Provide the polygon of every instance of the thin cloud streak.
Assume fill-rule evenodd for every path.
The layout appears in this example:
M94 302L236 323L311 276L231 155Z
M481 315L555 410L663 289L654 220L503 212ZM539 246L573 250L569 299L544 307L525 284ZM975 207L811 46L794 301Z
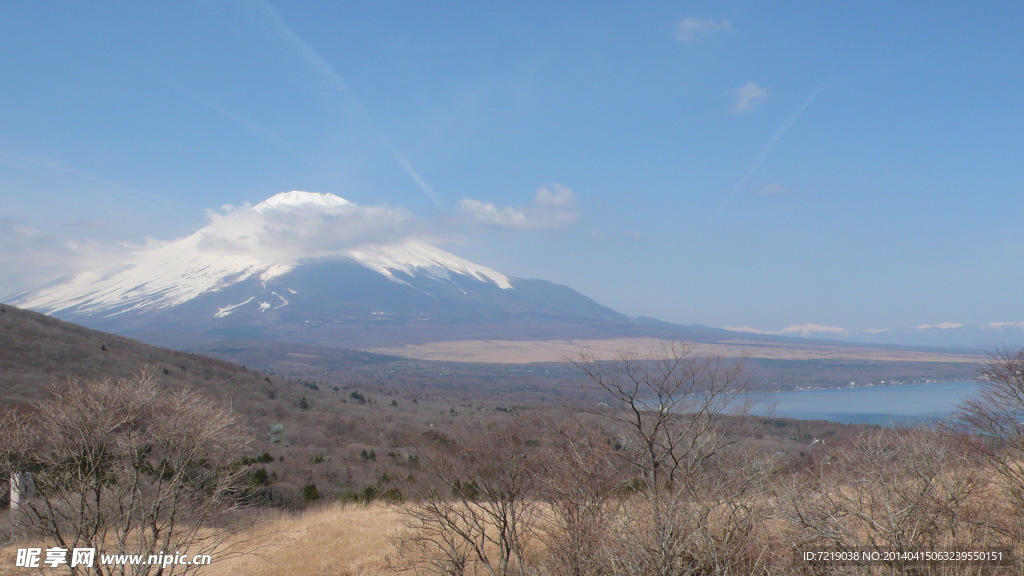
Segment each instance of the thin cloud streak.
M309 159L303 156L293 147L275 132L256 122L236 112L219 105L176 83L164 78L158 78L159 81L184 95L195 102L209 109L275 148L307 164L312 164Z
M337 90L345 97L358 113L359 118L388 150L402 169L434 204L438 208L445 208L438 195L409 161L375 123L362 101L338 72L316 50L294 31L269 2L262 0L257 3L262 9L262 15L298 52L301 58L316 69Z
M703 237L740 190L744 188L751 177L770 154L778 143L785 135L819 94L821 87L819 86L803 104L788 118L782 123L765 145L751 167L743 176L716 212L712 214L701 233L701 237Z
M152 194L136 190L99 176L67 165L55 159L33 157L17 154L13 154L0 150L0 163L21 170L31 171L49 176L65 176L98 186L91 194L105 197L110 200L140 202L159 208L171 210L182 213L181 204Z

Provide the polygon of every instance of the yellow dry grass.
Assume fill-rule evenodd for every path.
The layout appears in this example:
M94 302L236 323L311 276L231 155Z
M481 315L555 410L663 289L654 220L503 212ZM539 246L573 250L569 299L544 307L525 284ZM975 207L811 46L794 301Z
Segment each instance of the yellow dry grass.
M334 504L296 514L272 512L252 517L250 526L231 534L226 543L232 552L214 553L212 565L202 568L201 574L211 576L398 576L389 566L388 557L395 556L395 537L402 529L406 518L393 506L376 502L370 505ZM800 539L792 526L772 513L761 519L761 532L751 543L757 564L766 562L791 567L793 544ZM20 542L0 550L0 576L23 576L29 574L64 574L67 570L52 572L15 567L16 548L43 545L39 542ZM546 545L542 538L531 538L527 555L536 562ZM755 497L752 505L773 510L780 503ZM644 520L636 511L620 515L620 520L631 523ZM978 535L979 548L991 547L991 534ZM970 533L950 545L972 542ZM542 505L540 522L541 534L546 523L543 517L546 507ZM737 541L735 552L740 553L747 543ZM626 507L636 507L636 500L625 502ZM865 542L871 537L865 533Z
M226 542L229 551L212 553L212 564L200 571L204 576L375 576L389 574L387 556L394 554L393 537L400 528L403 519L394 507L383 504L360 505L352 504L334 504L299 514L273 513L254 520L252 526L231 535ZM15 567L17 548L46 545L39 542L20 542L0 549L0 576L24 576L30 574L50 574L44 570ZM67 573L63 567L55 573Z
M364 576L388 574L387 555L394 555L393 538L402 525L403 518L394 507L379 503L369 505L335 504L296 515L283 515L262 521L251 528L235 535L230 542L240 542L239 550L259 546L257 553L220 560L214 554L212 565L202 573L211 576L276 576L285 575L322 576Z

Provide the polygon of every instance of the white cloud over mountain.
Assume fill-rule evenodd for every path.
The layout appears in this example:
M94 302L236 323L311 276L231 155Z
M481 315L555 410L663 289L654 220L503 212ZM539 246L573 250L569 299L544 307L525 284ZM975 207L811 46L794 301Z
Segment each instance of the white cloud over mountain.
M199 231L199 248L206 251L250 256L264 262L292 263L298 260L329 257L368 244L398 244L409 239L421 239L428 236L428 224L417 219L405 209L385 205L361 206L332 195L292 192L279 195L255 206L223 206L220 211L207 211L209 224Z

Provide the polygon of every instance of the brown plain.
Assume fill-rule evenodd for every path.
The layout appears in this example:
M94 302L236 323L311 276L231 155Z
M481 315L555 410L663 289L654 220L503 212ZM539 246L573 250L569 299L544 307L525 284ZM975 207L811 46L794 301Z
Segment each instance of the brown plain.
M670 347L671 341L654 338L622 338L614 339L550 340L546 341L484 340L449 341L396 347L367 349L370 352L422 360L507 364L520 364L542 362L558 362L579 357L581 353L601 359L610 360L618 358L624 352L655 358ZM699 356L714 355L729 358L744 357L783 360L864 360L868 361L972 363L985 360L983 355L929 351L796 343L783 346L739 341L725 341L718 343L692 343L692 353Z

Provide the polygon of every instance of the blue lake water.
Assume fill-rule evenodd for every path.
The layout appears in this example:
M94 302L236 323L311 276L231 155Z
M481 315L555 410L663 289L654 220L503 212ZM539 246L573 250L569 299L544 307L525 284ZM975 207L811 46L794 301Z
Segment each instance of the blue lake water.
M958 405L976 393L980 384L973 382L930 382L920 383L852 388L792 391L750 394L746 396L756 402L752 410L753 414L802 419L820 419L846 423L862 423L888 426L913 424L947 419L956 409Z

